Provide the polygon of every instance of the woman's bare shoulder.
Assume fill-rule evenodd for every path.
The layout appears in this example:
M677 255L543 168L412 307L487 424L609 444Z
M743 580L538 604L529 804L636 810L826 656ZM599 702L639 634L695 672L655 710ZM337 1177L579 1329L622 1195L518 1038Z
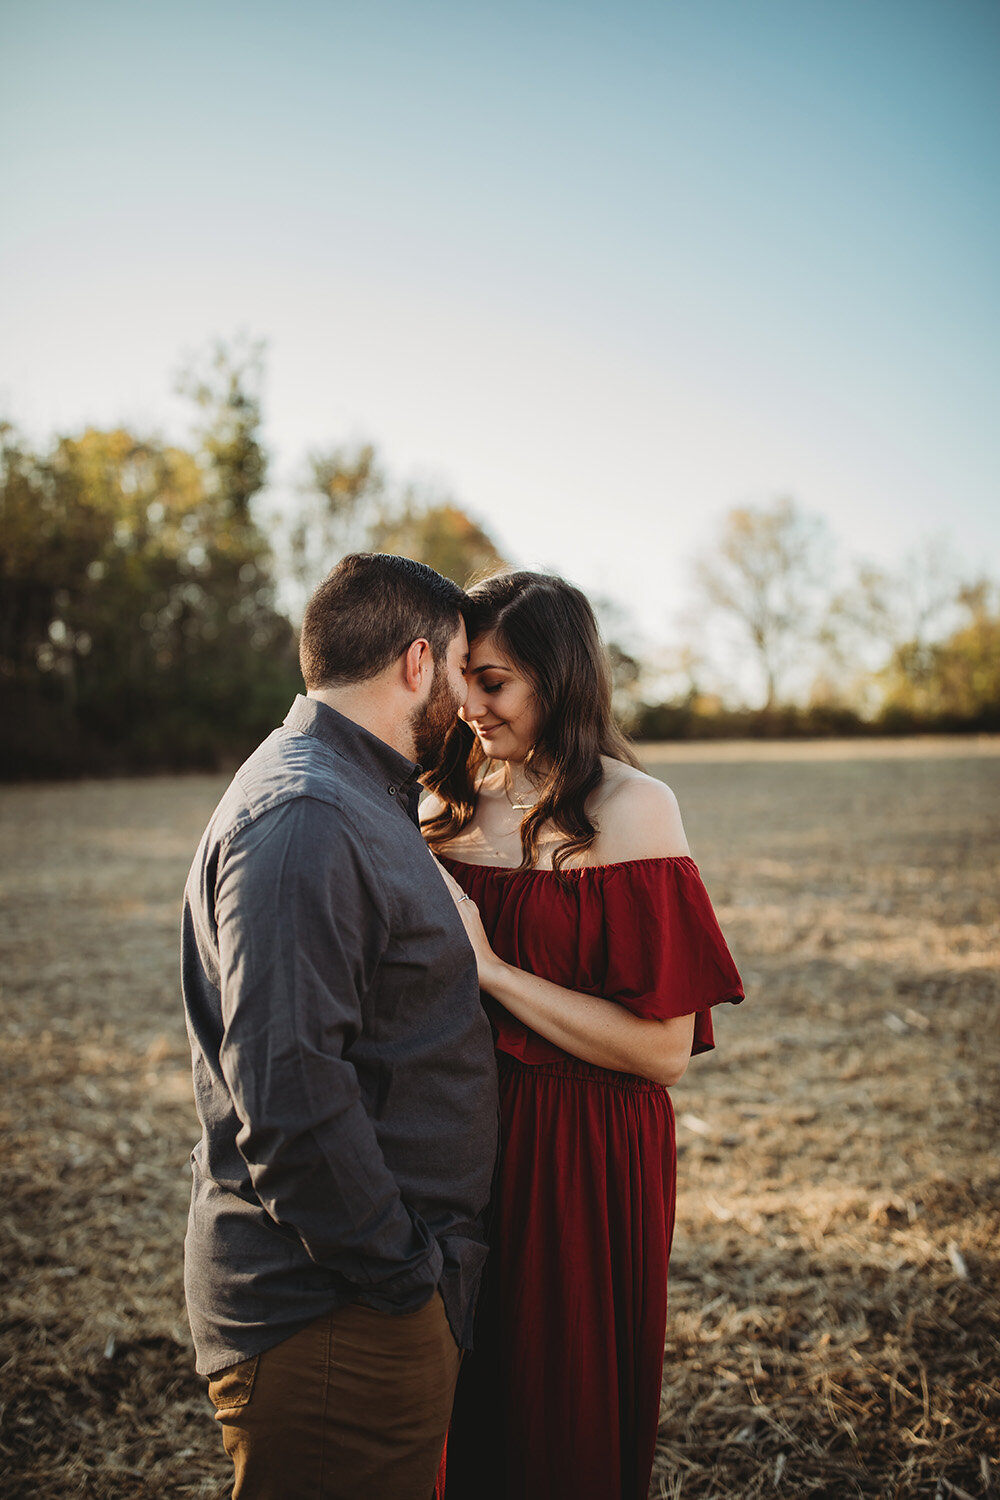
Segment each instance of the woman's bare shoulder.
M446 810L447 803L435 793L427 791L423 794L419 807L419 818L421 825L426 823Z
M605 776L594 803L592 814L599 830L590 854L599 863L617 863L627 860L684 856L690 854L676 797L670 787L656 778L626 764L605 759Z

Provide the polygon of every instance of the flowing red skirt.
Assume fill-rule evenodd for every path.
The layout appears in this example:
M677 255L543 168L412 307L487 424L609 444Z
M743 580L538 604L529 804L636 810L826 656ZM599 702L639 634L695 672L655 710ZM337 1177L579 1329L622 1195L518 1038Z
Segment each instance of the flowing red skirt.
M675 1142L672 1105L664 1087L572 1061L527 1065L501 1053L499 1059L503 1151L494 1201L490 1258L477 1318L476 1349L465 1357L437 1493L438 1500L633 1500L646 1500L657 1431L666 1316L667 1265L674 1220Z

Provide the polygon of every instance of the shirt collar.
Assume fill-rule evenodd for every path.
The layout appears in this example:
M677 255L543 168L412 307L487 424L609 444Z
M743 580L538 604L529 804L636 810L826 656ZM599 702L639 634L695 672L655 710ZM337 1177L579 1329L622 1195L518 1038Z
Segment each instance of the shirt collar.
M363 771L411 816L420 792L417 782L423 768L403 755L386 742L357 723L321 701L298 694L284 721L285 726L296 732L314 736Z

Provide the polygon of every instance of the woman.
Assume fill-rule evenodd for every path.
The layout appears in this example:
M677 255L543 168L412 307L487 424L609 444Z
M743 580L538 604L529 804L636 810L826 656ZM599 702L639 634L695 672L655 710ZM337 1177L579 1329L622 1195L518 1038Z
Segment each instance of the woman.
M691 1054L713 1046L710 1006L743 998L741 984L689 852L675 798L666 786L643 773L611 718L609 672L591 609L581 592L556 577L514 571L495 576L473 587L467 698L423 807L424 835L441 860L479 960L481 986L496 1030L503 1144L494 1197L491 1251L477 1322L476 1348L463 1367L438 1493L450 1500L646 1500L656 1436L665 1328L667 1259L673 1226L675 1182L674 1124L667 1087L681 1078Z

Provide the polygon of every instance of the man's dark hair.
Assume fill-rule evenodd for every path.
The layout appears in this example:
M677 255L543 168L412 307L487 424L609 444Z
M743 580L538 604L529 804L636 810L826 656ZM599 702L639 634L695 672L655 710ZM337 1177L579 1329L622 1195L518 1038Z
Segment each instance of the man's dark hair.
M428 566L404 557L381 553L354 553L343 558L314 592L306 608L300 635L300 664L307 691L358 682L374 677L399 657L415 639L428 640L435 661L443 658L462 620L467 597L459 587Z

